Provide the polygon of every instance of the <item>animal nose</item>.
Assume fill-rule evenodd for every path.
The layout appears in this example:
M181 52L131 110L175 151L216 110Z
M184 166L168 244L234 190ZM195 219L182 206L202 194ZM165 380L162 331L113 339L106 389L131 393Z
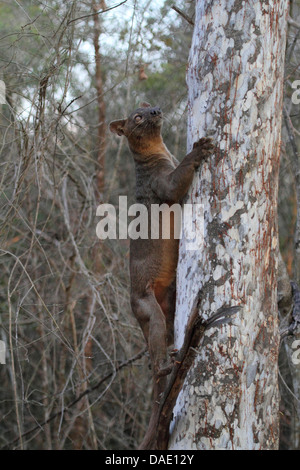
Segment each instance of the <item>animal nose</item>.
M151 109L150 114L154 116L156 115L160 115L162 113L160 108L159 107L155 107Z

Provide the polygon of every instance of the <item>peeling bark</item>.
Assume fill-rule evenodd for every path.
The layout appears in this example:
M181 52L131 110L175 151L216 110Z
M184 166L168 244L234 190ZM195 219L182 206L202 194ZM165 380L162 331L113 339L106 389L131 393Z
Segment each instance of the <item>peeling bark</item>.
M204 337L195 360L176 403L169 444L169 449L276 449L278 445L278 374L277 363L279 342L277 296L277 260L278 256L277 201L285 42L288 0L269 1L197 0L196 5L196 18L187 76L189 95L188 150L200 137L212 135L217 147L216 155L204 165L196 176L187 201L204 205L205 244L195 251L186 250L187 240L182 238L180 249L177 284L177 307L175 323L176 347L180 349L183 339L184 327L196 293L202 288L206 293L200 311L204 319L208 318L223 305L242 305L243 309L232 324L209 330Z

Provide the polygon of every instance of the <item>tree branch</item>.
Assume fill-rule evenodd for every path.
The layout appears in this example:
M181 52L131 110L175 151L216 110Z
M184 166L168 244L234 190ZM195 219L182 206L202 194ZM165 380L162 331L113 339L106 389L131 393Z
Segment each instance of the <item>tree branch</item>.
M187 21L187 22L193 26L194 26L194 21L181 10L177 7L173 5L171 8L175 11Z
M116 8L126 3L127 1L128 0L123 0L123 1L116 5L114 5L104 10L98 11L97 14L101 14L107 12ZM95 12L91 13L93 14L84 15L80 17L75 18L67 22L68 25L76 21L78 21L91 17L95 15Z
M288 19L288 24L296 28L300 29L300 24L295 21L295 20L290 17Z

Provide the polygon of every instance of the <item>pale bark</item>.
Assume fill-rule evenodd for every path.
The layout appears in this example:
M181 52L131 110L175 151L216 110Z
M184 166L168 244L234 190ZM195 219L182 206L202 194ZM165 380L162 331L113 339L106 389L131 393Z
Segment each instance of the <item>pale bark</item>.
M218 327L207 332L175 406L169 445L169 449L273 449L278 447L278 352L277 265L278 240L277 227L277 201L283 78L287 8L287 0L270 1L198 0L196 4L196 16L187 77L189 94L188 151L200 137L212 135L217 147L215 156L203 166L196 176L187 201L204 205L204 226L205 244L196 251L186 250L186 238L181 240L177 282L178 288L175 327L177 348L182 344L187 314L199 289L205 289L200 311L205 319L223 305L242 305L243 309L229 325Z

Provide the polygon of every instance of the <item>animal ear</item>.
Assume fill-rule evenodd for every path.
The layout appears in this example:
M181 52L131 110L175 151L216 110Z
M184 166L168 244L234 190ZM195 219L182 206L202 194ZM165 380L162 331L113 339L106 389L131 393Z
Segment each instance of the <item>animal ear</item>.
M151 107L151 105L150 104L146 102L142 102L140 105L140 107L145 108Z
M111 132L121 136L125 134L124 128L126 123L126 119L122 119L124 120L119 120L113 121L109 124L109 128Z

